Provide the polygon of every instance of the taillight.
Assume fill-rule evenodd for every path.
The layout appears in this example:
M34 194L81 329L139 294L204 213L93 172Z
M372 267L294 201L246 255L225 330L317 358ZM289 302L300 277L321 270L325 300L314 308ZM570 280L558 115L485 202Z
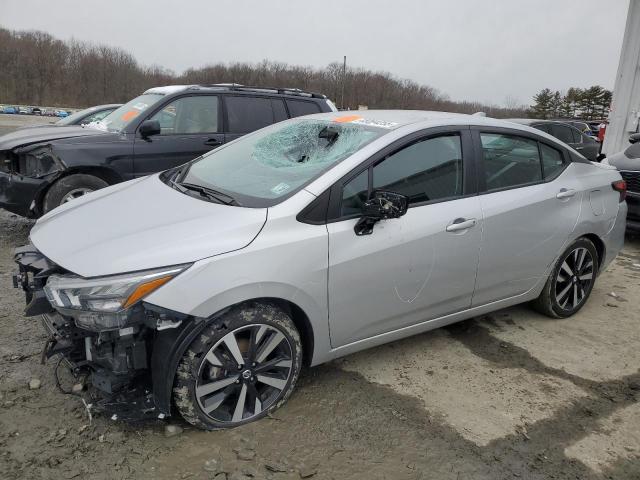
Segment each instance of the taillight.
M625 200L627 190L627 186L626 181L622 180L612 182L612 188L616 191L618 191L620 195L619 202L621 202Z

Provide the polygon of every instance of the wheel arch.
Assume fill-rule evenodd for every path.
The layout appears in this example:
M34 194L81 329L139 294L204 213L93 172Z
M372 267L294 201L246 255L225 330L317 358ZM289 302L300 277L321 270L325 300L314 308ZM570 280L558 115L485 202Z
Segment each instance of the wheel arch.
M604 241L597 235L592 233L588 233L581 236L580 238L585 238L591 241L594 245L596 249L598 257L598 273L600 273L600 268L602 265L605 258L606 252L606 247Z
M52 186L61 179L76 174L86 174L94 176L104 181L110 185L122 182L124 180L120 174L111 168L102 166L75 166L67 169L47 183L46 187L39 191L35 200L35 203L38 214L38 216L42 214L43 210L43 205L44 199L47 193Z
M205 319L200 319L191 317L183 322L179 328L158 331L153 342L153 349L151 357L151 377L153 388L154 402L160 413L171 415L171 402L174 377L180 360L189 346L203 329L220 318L229 310L250 303L260 302L274 304L290 315L300 335L303 346L303 365L309 366L313 357L313 351L315 343L312 324L304 310L292 301L274 297L258 297L245 300L226 307ZM151 309L158 310L154 305Z

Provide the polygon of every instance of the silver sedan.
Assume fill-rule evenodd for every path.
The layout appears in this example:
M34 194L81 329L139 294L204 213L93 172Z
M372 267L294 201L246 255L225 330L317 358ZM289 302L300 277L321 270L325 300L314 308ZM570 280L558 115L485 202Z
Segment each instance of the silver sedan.
M45 353L63 353L75 372L91 380L95 406L120 416L138 414L165 417L179 412L188 422L205 429L232 427L263 417L284 403L291 393L303 364L313 366L350 353L523 302L530 302L539 312L558 319L578 313L588 299L598 274L613 260L623 245L626 211L625 184L614 167L592 163L554 137L524 125L475 116L419 111L332 112L297 118L259 130L172 170L109 187L66 203L38 220L31 233L32 244L16 251L20 271L14 282L27 291L28 315L42 315L52 339Z

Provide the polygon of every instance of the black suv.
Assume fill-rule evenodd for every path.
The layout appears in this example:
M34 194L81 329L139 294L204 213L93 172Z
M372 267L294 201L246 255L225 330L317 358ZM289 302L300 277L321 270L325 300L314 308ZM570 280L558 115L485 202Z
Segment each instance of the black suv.
M232 84L170 86L153 88L118 108L94 126L43 127L34 129L21 129L0 137L0 207L22 216L37 217L74 198L109 185L168 169L186 162L224 143L266 126L292 117L335 110L335 106L323 95L294 89L248 87Z

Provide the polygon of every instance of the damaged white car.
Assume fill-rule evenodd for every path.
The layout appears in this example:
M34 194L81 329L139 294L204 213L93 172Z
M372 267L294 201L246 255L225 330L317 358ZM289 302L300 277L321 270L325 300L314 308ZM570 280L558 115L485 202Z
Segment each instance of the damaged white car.
M282 405L292 392L303 364L314 366L343 355L530 300L538 310L552 317L569 317L586 303L598 274L611 262L623 245L626 211L624 182L614 168L592 163L553 137L528 127L482 117L430 112L371 111L320 114L282 122L242 137L180 167L106 188L69 202L39 219L31 233L31 244L17 249L15 284L27 292L26 316L41 316L50 337L44 352L48 358L59 354L77 377L85 380L86 393L96 407L122 418L181 414L188 422L205 429L232 427L260 418Z

